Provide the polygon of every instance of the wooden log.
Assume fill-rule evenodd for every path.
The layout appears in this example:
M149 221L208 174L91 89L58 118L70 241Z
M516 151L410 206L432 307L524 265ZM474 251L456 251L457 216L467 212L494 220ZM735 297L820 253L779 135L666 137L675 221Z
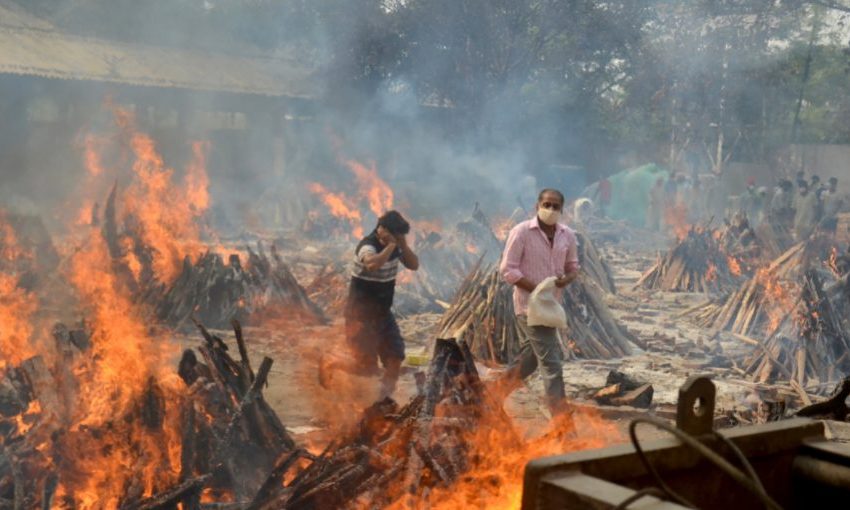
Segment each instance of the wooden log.
M169 510L175 507L185 496L191 492L199 492L213 476L209 474L205 474L183 482L172 488L159 494L130 505L121 508L124 510Z
M254 402L266 381L273 362L271 358L264 357L256 376L250 387L243 397L235 411L222 436L221 442L217 447L219 455L215 455L214 458L219 458L223 450L228 447L233 438L237 425L242 418L245 412Z
M232 318L231 323L234 331L243 371L247 375L246 388L254 379L254 375L242 333L241 325L238 320Z
M626 405L638 408L649 408L651 404L654 391L651 384L645 384L620 396L612 397L611 402L615 405Z
M287 472L306 452L302 449L295 449L295 450L281 454L275 462L275 465L249 505L245 510L257 510L263 507L274 495L275 491L282 487L283 478Z

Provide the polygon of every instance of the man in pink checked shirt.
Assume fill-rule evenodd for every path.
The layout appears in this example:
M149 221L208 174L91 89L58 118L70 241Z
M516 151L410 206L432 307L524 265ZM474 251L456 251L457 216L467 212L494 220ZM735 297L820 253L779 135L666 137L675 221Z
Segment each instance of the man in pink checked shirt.
M505 396L539 366L543 377L547 404L553 415L565 410L565 393L563 377L563 354L556 328L541 326L529 326L526 321L529 296L538 284L548 277L556 277L556 287L561 290L577 278L579 269L577 242L574 232L559 221L561 217L564 203L564 196L559 190L545 189L539 193L535 217L515 226L509 234L500 265L500 272L505 281L514 286L513 303L521 335L519 354L505 376L499 381Z

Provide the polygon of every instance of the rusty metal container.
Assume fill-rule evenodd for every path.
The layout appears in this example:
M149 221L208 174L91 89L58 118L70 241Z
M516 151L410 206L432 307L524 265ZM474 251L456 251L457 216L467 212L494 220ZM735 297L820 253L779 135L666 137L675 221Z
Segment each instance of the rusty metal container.
M738 447L750 462L768 494L784 509L850 508L850 446L826 440L824 421L796 418L772 423L724 430L722 434ZM589 509L613 509L640 490L657 485L630 443L611 447L537 459L528 463L525 469L522 510ZM674 437L640 443L647 459L670 487L700 508L712 510L755 509L766 507L759 499L693 449ZM693 377L680 389L676 426L720 454L728 447L711 434L715 393L714 385L707 378ZM628 508L647 510L673 510L687 507L653 496L646 496L630 504ZM732 455L725 454L732 464L740 468Z

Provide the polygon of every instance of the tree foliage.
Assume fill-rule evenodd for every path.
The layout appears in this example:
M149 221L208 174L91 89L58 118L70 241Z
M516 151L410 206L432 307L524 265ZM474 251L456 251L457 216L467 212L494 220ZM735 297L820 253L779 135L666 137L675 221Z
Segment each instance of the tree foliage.
M65 28L106 37L160 44L175 44L227 50L257 48L266 52L285 45L312 52L329 85L329 105L344 108L368 103L370 97L404 89L424 105L450 106L454 116L463 119L465 131L547 152L543 159L590 161L614 147L638 148L674 166L687 159L699 160L704 167L720 172L728 159L763 160L777 147L793 142L850 143L850 130L844 121L850 109L846 25L850 4L837 0L641 0L187 0L66 0L62 2L35 0L26 3Z

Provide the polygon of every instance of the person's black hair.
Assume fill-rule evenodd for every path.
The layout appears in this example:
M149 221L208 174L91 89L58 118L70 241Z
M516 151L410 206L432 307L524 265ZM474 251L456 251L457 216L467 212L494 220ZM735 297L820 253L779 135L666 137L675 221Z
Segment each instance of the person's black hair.
M378 226L381 226L388 230L392 235L405 235L409 233L410 229L410 224L397 210L389 210L378 219Z
M829 178L829 183L836 183L838 182L838 178L834 176Z
M817 175L812 175L810 180L811 180L812 183L816 182L820 182L820 177Z
M560 199L562 205L565 204L565 198L562 192L556 189L552 188L545 188L540 191L537 198L538 203L542 200L544 193L552 193L557 195Z

